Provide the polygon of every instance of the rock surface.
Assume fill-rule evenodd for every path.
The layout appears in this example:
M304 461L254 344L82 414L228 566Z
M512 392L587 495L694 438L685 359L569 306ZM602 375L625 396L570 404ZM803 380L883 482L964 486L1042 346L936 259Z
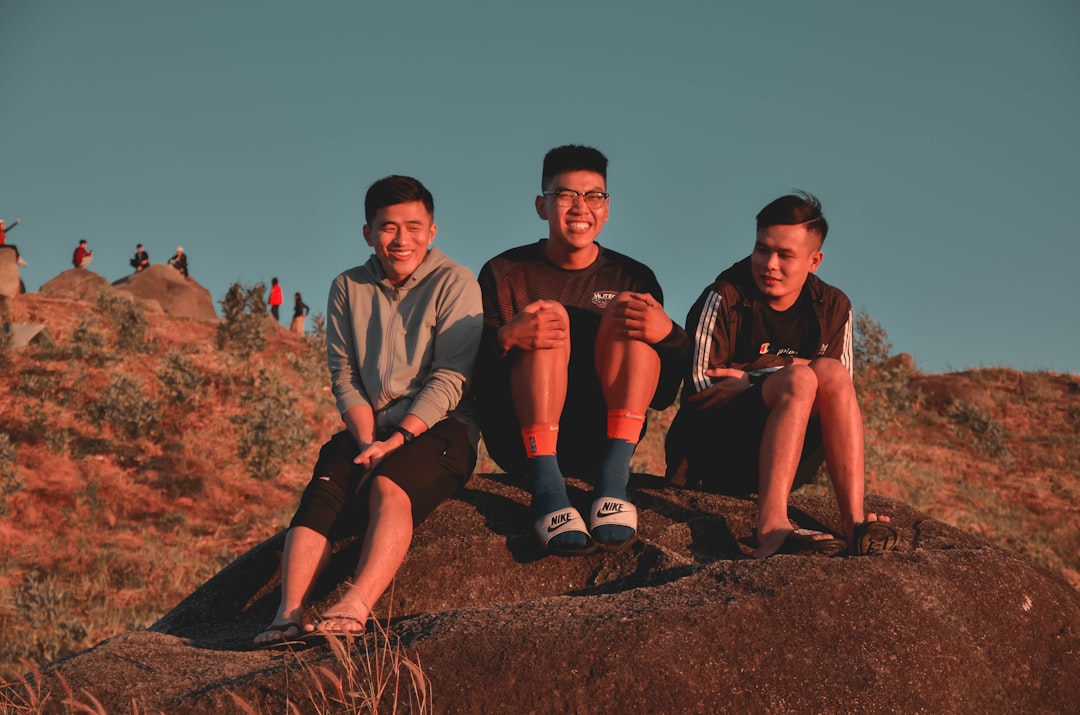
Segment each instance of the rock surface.
M502 475L477 475L457 498L441 506L416 532L411 550L392 590L376 607L402 655L419 663L429 682L434 712L462 713L901 712L905 713L1074 712L1080 697L1080 593L1023 557L1003 551L894 501L868 496L867 508L891 514L902 535L898 551L878 557L777 556L761 562L749 558L754 512L752 502L664 487L662 480L635 475L631 497L641 510L640 541L628 552L573 558L543 557L530 536L528 497L516 481ZM62 697L61 676L75 693L89 692L110 712L129 712L136 701L140 712L287 712L289 702L306 712L341 711L315 705L327 690L313 687L320 666L339 674L346 672L333 643L315 642L295 649L251 650L248 643L274 613L282 533L235 561L146 631L125 633L43 669L41 687ZM790 513L801 526L837 527L838 517L831 495L796 495ZM355 563L358 543L342 545L316 590L312 611L327 604ZM355 654L387 642L370 626L368 635L350 646ZM571 480L573 500L588 505L587 485Z
M162 310L168 315L173 317L206 320L216 320L217 316L212 296L208 290L199 284L194 279L186 278L176 269L166 264L154 264L139 272L133 273L113 283L114 287L129 292L138 298L151 310Z
M51 298L58 298L83 301L95 301L101 291L111 289L108 280L99 274L87 268L72 268L62 272L41 286L40 293L44 296Z

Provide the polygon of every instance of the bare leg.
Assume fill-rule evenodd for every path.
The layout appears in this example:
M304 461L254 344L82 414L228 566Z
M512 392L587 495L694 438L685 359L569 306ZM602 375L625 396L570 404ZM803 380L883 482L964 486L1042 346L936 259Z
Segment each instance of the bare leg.
M521 351L510 370L510 389L519 423L523 426L538 424L555 424L559 422L565 401L567 388L567 371L570 354L569 340L563 348Z
M653 348L645 342L619 337L615 328L614 311L618 297L603 314L595 346L595 362L598 376L608 409L623 409L642 414L648 409L659 379L661 365L659 356Z
M413 528L410 498L400 487L387 477L376 476L371 487L369 507L370 517L353 583L337 604L330 607L322 615L323 620L318 629L333 632L362 631L373 606L392 581L404 558L411 543Z
M864 521L864 495L865 483L863 425L855 390L847 369L838 360L823 358L812 362L810 366L817 376L819 385L815 407L816 415L821 421L826 460L835 491L842 523L842 532L849 545L853 544L854 526ZM890 521L887 515L866 514L865 521Z
M329 561L331 549L328 540L321 534L307 527L298 526L290 529L286 536L282 562L281 597L278 611L271 625L297 624L296 635L303 633L303 617L304 605L316 578ZM267 630L257 636L254 643L261 645L277 642L290 636L285 631Z
M785 539L793 530L787 512L788 500L803 447L807 425L810 418L817 390L817 379L814 372L806 365L796 364L779 371L768 377L762 387L762 395L769 412L762 437L759 454L759 479L758 558L766 558L779 550Z

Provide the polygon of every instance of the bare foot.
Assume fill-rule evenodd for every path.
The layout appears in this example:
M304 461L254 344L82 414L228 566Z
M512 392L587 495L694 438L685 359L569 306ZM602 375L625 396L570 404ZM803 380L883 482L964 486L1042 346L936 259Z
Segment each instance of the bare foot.
M794 530L792 527L787 529L781 529L763 533L759 533L757 537L758 547L755 553L755 557L760 560L773 555L782 547L785 540Z
M339 634L351 634L364 633L366 626L366 617L361 617L345 612L336 611L321 615L311 627L311 631L320 633Z
M801 540L809 539L813 541L832 542L827 550L823 547L817 548L806 548L805 540L802 548L797 550L798 553L813 553L829 555L834 555L844 548L843 544L829 533L805 529L797 529L793 526L792 528L776 530L758 535L758 548L755 554L757 559L764 559L777 553L782 549L789 538L798 531ZM788 553L796 553L795 550Z
M272 623L253 639L254 644L260 646L270 645L287 642L297 639L304 633L305 629L302 623L295 621L288 621L280 623L276 622Z

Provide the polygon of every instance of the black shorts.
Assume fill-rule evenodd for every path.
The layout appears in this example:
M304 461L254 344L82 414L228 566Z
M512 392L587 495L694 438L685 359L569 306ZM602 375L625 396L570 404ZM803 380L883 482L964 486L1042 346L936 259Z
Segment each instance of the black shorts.
M414 527L420 524L437 506L465 485L476 464L476 443L470 438L468 426L454 417L448 417L389 455L379 464L376 473L390 479L410 497ZM364 533L368 525L371 479L358 489L364 471L352 462L360 450L348 430L334 435L322 448L312 476L290 525L307 527L334 541Z
M769 413L762 396L760 383L735 396L722 408L697 412L685 405L675 419L684 423L671 428L681 443L678 448L686 458L685 478L688 486L700 487L704 490L734 496L744 496L759 492L759 458L762 435ZM820 423L818 419L810 419L793 488L809 483L824 459Z

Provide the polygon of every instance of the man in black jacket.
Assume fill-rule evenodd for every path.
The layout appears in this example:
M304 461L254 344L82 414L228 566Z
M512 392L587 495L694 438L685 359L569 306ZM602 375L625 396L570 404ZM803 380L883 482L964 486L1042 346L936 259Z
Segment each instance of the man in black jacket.
M852 318L849 298L814 275L824 258L821 248L829 227L817 199L809 194L792 194L773 201L758 214L756 240L752 255L723 272L702 294L689 312L686 329L694 338L690 370L684 385L682 406L667 436L668 476L684 473L687 483L734 496L759 494L758 558L779 552L835 555L848 547L853 554L874 553L894 548L897 536L887 517L863 512L864 480L862 420L852 380ZM787 500L794 485L808 482L822 461L822 450L837 497L844 539L793 526L787 516Z

